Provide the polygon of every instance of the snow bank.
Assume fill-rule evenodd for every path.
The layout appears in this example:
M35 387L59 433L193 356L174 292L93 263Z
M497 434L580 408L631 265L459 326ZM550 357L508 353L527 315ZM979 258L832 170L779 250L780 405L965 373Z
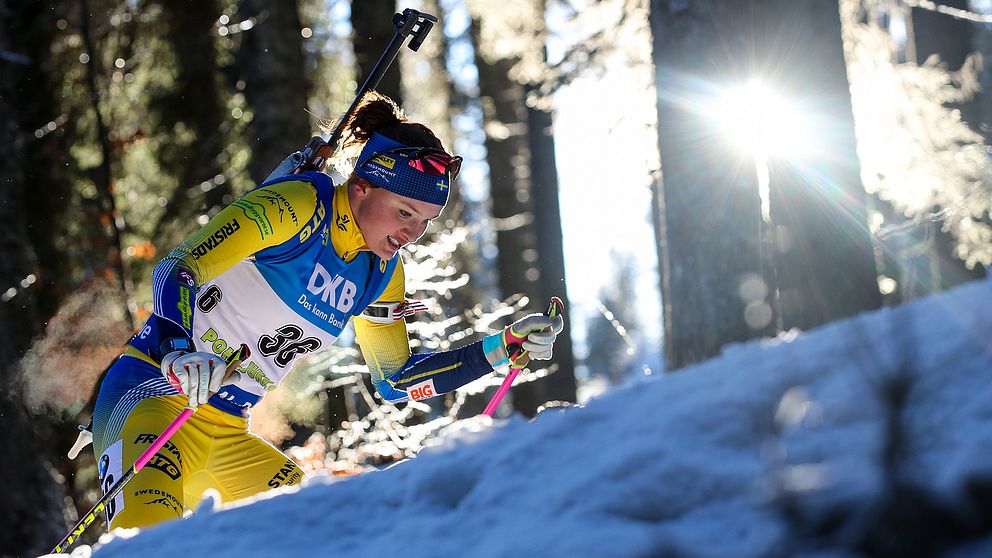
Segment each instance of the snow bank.
M375 557L398 552L406 558L542 556L646 557L651 556L752 557L780 555L855 556L854 548L872 525L844 516L857 532L813 536L785 520L783 502L801 503L793 518L816 517L816 510L853 502L850 509L863 508L891 488L883 467L891 406L885 396L896 377L910 380L898 420L904 442L897 453L898 471L956 509L967 511L961 485L966 478L992 471L992 283L985 280L895 309L884 310L783 339L731 346L719 357L680 372L649 378L612 391L582 407L548 412L529 422L517 417L504 421L473 420L410 462L342 481L312 477L304 487L215 511L211 502L187 519L149 528L130 538L116 537L93 551L96 558L208 555L212 558L342 556ZM961 556L992 553L989 536L979 529L969 545L956 547Z

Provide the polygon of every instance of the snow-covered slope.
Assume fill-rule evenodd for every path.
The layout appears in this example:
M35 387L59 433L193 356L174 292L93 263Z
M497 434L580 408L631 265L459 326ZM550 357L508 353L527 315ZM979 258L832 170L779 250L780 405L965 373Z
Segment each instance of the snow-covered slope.
M857 556L853 549L878 524L854 513L842 516L840 533L813 537L785 519L783 501L794 502L792 517L825 518L825 509L863 510L886 491L881 456L885 454L889 409L885 394L896 377L912 379L899 418L905 444L895 452L902 472L955 509L979 518L966 504L961 488L965 477L992 472L992 280L985 280L927 299L837 323L789 339L731 346L718 358L677 373L654 377L611 391L583 407L545 413L535 420L473 421L414 459L388 469L336 482L317 477L297 491L268 496L248 504L220 510L205 506L190 518L148 529L131 538L117 538L95 550L96 558L208 556L212 558L342 556L604 557L673 556L728 557L789 556ZM966 542L955 546L951 556L992 556L992 542L980 524ZM899 536L922 536L899 528ZM912 514L912 502L900 508Z

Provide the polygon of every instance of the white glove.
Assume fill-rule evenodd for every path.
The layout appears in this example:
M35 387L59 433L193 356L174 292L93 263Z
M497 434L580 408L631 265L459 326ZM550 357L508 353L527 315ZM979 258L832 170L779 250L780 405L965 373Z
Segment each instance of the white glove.
M543 314L531 314L516 321L500 333L484 338L483 348L489 361L495 368L508 361L515 367L520 368L526 365L530 359L551 360L553 347L557 334L563 330L564 322L562 315L557 315L553 318Z
M207 402L210 396L220 390L221 386L236 383L240 378L240 373L234 372L225 380L228 365L218 356L211 353L199 351L195 352L174 351L166 355L162 360L161 367L163 375L169 383L181 393L188 395L188 406L195 407Z

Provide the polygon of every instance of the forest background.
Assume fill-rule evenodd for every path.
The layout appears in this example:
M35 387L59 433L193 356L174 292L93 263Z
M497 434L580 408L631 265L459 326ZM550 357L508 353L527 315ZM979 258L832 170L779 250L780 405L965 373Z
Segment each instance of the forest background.
M418 53L405 49L379 86L417 120L426 121L467 164L444 217L429 233L429 241L405 253L411 297L427 301L432 313L409 322L415 350L465 344L506 325L515 314L542 310L551 295L566 298L570 323L549 366L525 372L501 413L536 414L545 408L571 404L645 375L668 373L717 355L725 345L805 329L983 277L992 258L989 169L992 6L984 1L860 0L516 0L500 3L440 1L250 0L168 1L0 1L0 124L6 138L0 149L0 380L0 474L10 487L1 517L0 556L46 551L100 495L92 455L66 460L78 423L87 424L98 378L151 311L150 275L155 262L344 111L392 35L391 14L411 7L441 18ZM373 397L358 352L344 339L338 348L308 360L253 414L252 428L311 469L350 474L415 454L424 438L480 410L500 379L485 380L436 401L394 408Z

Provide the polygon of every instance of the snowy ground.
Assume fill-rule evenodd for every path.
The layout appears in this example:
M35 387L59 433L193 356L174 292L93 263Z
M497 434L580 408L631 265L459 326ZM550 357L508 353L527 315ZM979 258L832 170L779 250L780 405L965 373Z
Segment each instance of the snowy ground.
M992 556L992 505L965 497L965 479L992 479L992 280L985 280L921 301L834 324L793 338L730 347L718 358L681 372L652 378L611 391L579 408L545 413L534 420L472 421L411 461L343 481L314 477L301 489L218 511L206 505L190 518L111 540L93 550L95 558L205 556L213 558L342 556L471 557L718 557L887 555L925 555L949 547L946 556ZM889 405L884 394L898 376L912 380L898 419L904 443L887 452ZM894 489L881 463L890 454L906 478L935 498ZM939 526L950 523L952 546L942 547ZM898 501L881 498L898 492Z

